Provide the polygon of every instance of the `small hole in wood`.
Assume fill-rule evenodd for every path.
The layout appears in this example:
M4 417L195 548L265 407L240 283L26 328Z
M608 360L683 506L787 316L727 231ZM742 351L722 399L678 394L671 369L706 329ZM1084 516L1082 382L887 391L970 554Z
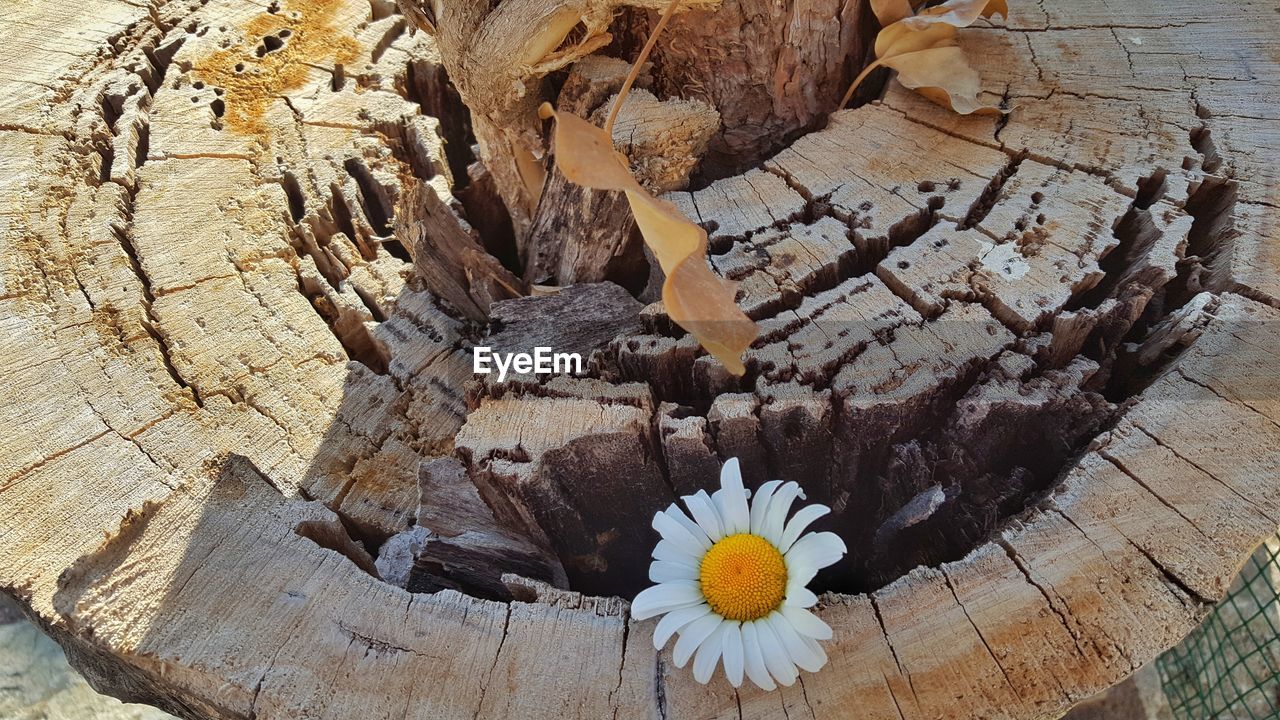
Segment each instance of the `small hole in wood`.
M287 198L290 215L294 223L298 223L304 218L306 210L304 198L300 184L293 172L285 172L282 176L282 186ZM278 157L277 162L281 162Z
M280 50L285 45L284 40L277 36L273 35L268 35L263 37L261 44L256 48L255 53L260 58L271 52Z

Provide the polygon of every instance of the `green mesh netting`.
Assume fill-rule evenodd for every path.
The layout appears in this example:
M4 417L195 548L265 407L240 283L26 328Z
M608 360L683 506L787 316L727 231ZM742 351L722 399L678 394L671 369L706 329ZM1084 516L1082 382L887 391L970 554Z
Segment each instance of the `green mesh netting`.
M1160 678L1175 718L1189 720L1260 720L1280 717L1280 535L1263 544L1247 563L1226 597L1212 612L1200 627L1191 633L1181 644L1162 655L1157 662Z

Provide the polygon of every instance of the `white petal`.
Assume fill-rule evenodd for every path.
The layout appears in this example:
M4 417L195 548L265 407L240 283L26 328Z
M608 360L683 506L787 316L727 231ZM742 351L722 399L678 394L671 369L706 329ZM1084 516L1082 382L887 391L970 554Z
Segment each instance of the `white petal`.
M765 483L760 487L750 505L749 520L749 532L759 535L771 497L782 482L774 479Z
M706 684L710 679L722 654L723 646L723 636L726 630L730 625L730 621L723 620L698 648L693 665L693 675L695 680L702 684Z
M721 477L721 486L723 494L721 512L727 527L726 531L730 534L735 534L748 532L750 528L750 510L747 498L747 493L744 488L737 458L730 458L722 468Z
M799 538L805 529L814 521L830 512L830 508L819 504L813 504L801 508L787 523L778 546L779 551L785 554Z
M699 581L699 572L690 566L677 562L657 560L651 563L649 569L649 578L652 582L661 583L684 580L689 581Z
M664 540L668 541L674 545L680 550L690 555L701 555L710 545L699 541L695 536L672 516L665 512L656 513L652 522L653 528L659 532Z
M790 581L789 581L786 593L785 605L802 608L806 608L811 607L817 603L818 599L814 593L805 587L803 583L798 583L793 587Z
M666 511L669 515L687 529L704 548L709 548L711 543L704 529L693 520L682 510L674 503L669 505Z
M807 586L816 576L817 570L811 567L801 565L791 562L786 563L788 576L787 585L785 595L789 597L800 588Z
M795 499L802 492L800 486L794 482L787 482L781 486L773 496L766 511L760 534L775 547L779 545L785 525L787 516Z
M797 670L790 657L789 653L767 619L767 617L753 622L756 628L762 654L766 665L771 675L782 685L789 686L793 684L798 676Z
M694 621L682 629L673 652L673 658L677 667L683 668L693 653L708 636L724 621L722 617L713 612Z
M727 494L723 489L719 489L711 494L711 500L716 509L723 524L723 528L725 536L736 534L736 528L731 522L725 502Z
M815 571L828 566L840 560L846 552L846 547L842 539L836 534L829 532L821 532L807 535L799 539L784 556L789 571L793 565L806 570L811 569Z
M740 463L738 457L730 457L722 466L720 477L721 488L728 488L734 485L741 488L743 484L740 469Z
M659 541L655 547L653 553L654 559L681 563L695 568L699 567L705 552L700 549L695 553L691 553L677 545L664 539Z
M673 634L694 621L711 612L710 608L705 602L697 605L678 609L664 615L655 628L653 639L655 649L661 650Z
M801 639L804 643L819 659L819 667L824 666L828 662L828 657L818 641L812 638L801 635Z
M825 657L813 652L811 648L804 643L799 635L787 619L781 614L775 611L768 616L765 620L778 636L792 661L801 668L810 672L815 672L822 667Z
M794 606L784 605L778 610L783 616L800 635L820 640L830 640L833 636L833 631L825 622L808 610Z
M699 584L695 582L681 581L664 583L647 588L637 595L631 605L632 618L642 620L683 607L703 602Z
M705 532L712 543L716 542L724 536L723 526L719 514L709 496L705 490L700 490L697 494L682 497L700 527Z
M744 653L741 624L736 621L726 624L723 639L723 662L726 676L732 686L736 688L741 686L744 672Z
M744 666L747 675L757 686L766 691L773 691L777 687L764 662L757 629L754 622L748 622L743 624L741 629L744 653Z

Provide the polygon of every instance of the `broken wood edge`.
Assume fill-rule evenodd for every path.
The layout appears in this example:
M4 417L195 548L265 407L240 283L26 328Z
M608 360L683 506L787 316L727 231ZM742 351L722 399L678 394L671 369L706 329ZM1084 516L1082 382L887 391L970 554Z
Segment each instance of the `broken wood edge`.
M777 695L743 687L735 694L721 677L701 687L650 646L653 621L629 622L625 600L591 597L512 578L526 600L503 605L450 592L418 596L379 582L341 553L297 532L304 522L340 528L335 515L318 503L285 499L244 458L232 457L204 484L180 489L130 518L99 547L63 574L54 603L63 619L44 624L97 686L130 701L148 702L188 717L266 717L338 701L316 697L291 658L307 658L306 667L375 673L384 665L415 685L404 694L394 682L356 691L350 702L389 703L412 715L550 716L564 711L553 700L571 698L581 717L716 714L739 707L745 717L771 706L860 707L867 717L956 717L954 693L974 698L970 717L987 717L997 707L1009 717L1046 718L1129 675L1194 627L1259 542L1280 526L1280 493L1256 496L1258 477L1212 448L1197 424L1175 414L1190 409L1272 448L1280 441L1271 420L1235 397L1249 378L1222 376L1221 346L1240 349L1230 323L1280 318L1276 311L1228 294L1188 358L1139 399L1129 415L1074 466L1047 501L957 562L917 569L871 595L824 595L816 612L835 629L830 665ZM200 637L210 618L261 639L232 652L227 639ZM174 535L175 521L194 513L201 517L193 533ZM430 689L420 689L420 677L436 678ZM1194 465L1175 448L1197 453ZM445 664L437 652L454 647ZM169 587L162 599L151 589ZM175 587L172 577L192 578Z
M127 467L127 472L103 473L98 500L73 519L108 535L41 538L39 553L17 567L5 565L5 591L19 594L103 686L138 693L190 717L288 716L322 707L337 715L367 713L370 698L406 715L597 715L596 711L734 710L727 687L699 688L645 645L647 624L625 622L624 610L607 598L589 609L549 610L548 606L466 600L454 592L419 597L389 588L363 572L343 550L314 544L336 536L335 516L318 503L286 500L251 467L233 460L211 466L213 477L176 490L145 459L142 444L108 431L49 457L38 457L30 474L3 489L10 499L35 489L29 508L45 508L67 477L84 477L85 468ZM1194 545L1160 543L1141 523L1121 534L1100 502L1098 488L1077 478L1082 492L1061 492L1049 506L1011 527L996 548L985 544L966 559L902 579L870 596L828 596L822 612L840 624L832 667L773 697L744 692L749 709L767 713L780 701L785 708L859 701L873 717L954 711L954 689L978 687L979 709L1028 711L1063 703L1084 684L1107 682L1175 638L1251 541L1257 525L1274 524L1273 494L1263 473L1274 433L1264 422L1271 408L1213 374L1197 374L1195 363L1185 363L1150 393L1156 400L1082 464L1081 476L1109 480L1102 500L1118 489L1143 502L1130 505L1197 540ZM1020 674L1007 651L1018 640L993 631L1021 618L966 581L1013 577L1011 597L1037 611L1029 621L1064 619L1044 646L1055 651L1079 640L1085 669L1101 665L1087 680ZM1265 451L1242 460L1204 446L1205 415L1160 408L1159 397L1201 399L1219 409L1210 417ZM956 651L978 653L938 666L912 634L920 609L940 608L947 622L925 636L957 634ZM1216 532L1209 521L1199 530L1179 523L1180 511L1199 520L1198 512L1232 511L1220 554L1186 556L1186 549L1207 545L1196 533ZM35 157L45 141L71 132L54 124L24 119L20 129L2 131L23 152L5 156ZM1147 453L1177 471L1173 478L1137 476L1129 457ZM329 696L330 688L347 677L377 678L378 685L358 688L351 697ZM1210 490L1214 502L1183 502L1181 478ZM226 398L183 389L180 406L202 402L217 408ZM98 288L44 279L53 293L68 289L96 299ZM261 633L235 638L219 631L234 620ZM308 522L335 529L304 538L295 530ZM58 401L69 406L81 401L79 392L60 387ZM51 574L66 569L66 559L84 554L57 586ZM1076 569L1080 562L1096 564L1095 576L1081 580ZM1101 597L1123 594L1114 619ZM173 603L156 603L157 588L172 588ZM1188 442L1197 466L1173 452ZM321 677L291 659L305 658L328 676ZM203 166L225 172L238 158ZM138 508L121 524L115 507ZM1001 561L998 549L1030 550ZM269 541L293 550L274 557ZM1273 276L1275 267L1259 266L1262 279ZM1149 615L1158 615L1157 632L1149 632ZM1152 503L1154 497L1178 497L1178 502ZM117 501L96 514L107 497Z

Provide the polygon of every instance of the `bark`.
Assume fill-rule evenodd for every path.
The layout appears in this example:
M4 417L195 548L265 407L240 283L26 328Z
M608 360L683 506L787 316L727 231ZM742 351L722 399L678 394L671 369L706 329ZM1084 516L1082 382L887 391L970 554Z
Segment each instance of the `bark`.
M494 6L486 0L469 0L457 3L425 3L420 0L399 0L410 9L410 18L436 38L441 58L470 112L473 129L485 162L512 217L521 258L527 254L524 242L546 178L546 148L536 111L540 102L549 98L542 78L607 45L612 38L607 30L615 12L624 6L662 8L667 0L567 0L550 3L539 0L510 0ZM693 0L692 6L712 4L715 0Z
M533 282L566 284L611 280L638 291L649 277L649 266L624 193L597 191L574 185L553 167L537 208L529 238L525 278ZM613 132L615 146L628 157L638 181L656 193L685 188L700 158L705 154L709 139L720 127L719 115L706 103L676 99L661 102L642 88L630 93L620 110ZM559 95L556 109L586 117L602 125L629 70L629 64L612 58L594 57L576 63Z
M409 248L415 267L427 290L449 303L468 319L483 322L489 317L491 305L496 301L522 296L527 290L526 284L506 270L496 258L485 249L478 235L460 215L459 207L451 207L446 200L448 188L437 184L415 182L408 185L396 216L396 236Z
M697 9L674 19L654 52L655 90L661 95L695 98L709 103L720 112L724 127L714 138L701 174L712 179L741 173L789 144L796 136L819 127L836 106L851 81L862 68L877 26L867 3L844 0L723 0L719 7ZM638 48L644 41L658 16L656 12L634 11L620 34L621 42Z
M1191 26L1165 3L1131 2L1121 29L1085 5L1016 7L1008 29L964 32L987 84L1017 108L1007 120L956 117L891 84L879 103L840 113L746 172L666 194L710 229L713 268L741 284L740 302L763 328L743 378L730 377L654 305L640 306L614 285L587 285L548 296L500 298L502 268L472 233L448 121L424 115L423 79L442 73L444 32L411 34L389 3L216 0L145 5L104 0L87 5L26 3L0 25L0 89L0 318L8 369L0 394L0 592L16 598L98 688L190 718L393 717L655 717L837 715L852 707L866 718L1048 718L1126 676L1181 638L1226 590L1241 560L1280 524L1280 411L1273 389L1280 353L1280 293L1269 114L1257 99L1280 89L1262 9L1240 4ZM846 537L848 561L817 579L818 614L835 629L828 667L777 693L699 684L652 646L653 621L630 621L626 597L644 582L652 511L713 482L724 458L741 456L749 484L786 476L836 511L820 527ZM475 378L470 348L487 342L508 348L544 339L582 350L588 366L576 376Z
M487 2L448 4L435 13L424 0L399 0L419 26L438 37L441 56L469 109L482 157L513 217L519 255L531 280L555 278L564 283L617 279L642 263L639 249L633 242L626 259L615 264L612 274L602 272L594 257L579 257L568 238L581 236L585 218L604 216L606 228L628 225L618 198L587 196L547 169L545 136L534 112L540 101L552 99L542 78L615 39L608 31L614 13L625 7L635 8L613 28L619 36L611 51L630 57L637 55L666 0L579 0L549 4L529 1L506 2L492 10ZM668 142L663 157L697 162L701 177L722 177L745 170L783 147L802 132L816 128L835 109L844 89L861 68L876 24L863 2L790 0L781 4L756 0L688 1L658 46L653 83L660 97L694 100L709 106L723 118L708 147L702 130L679 117L690 110L672 107L660 114L637 107L641 120L665 116L671 131L689 140ZM600 105L584 101L582 86L571 78L559 103L584 115ZM664 191L685 186L693 166L656 179L651 185ZM617 142L638 166L654 156L654 149L627 145L622 133ZM625 243L617 238L601 238L603 247L617 252Z

